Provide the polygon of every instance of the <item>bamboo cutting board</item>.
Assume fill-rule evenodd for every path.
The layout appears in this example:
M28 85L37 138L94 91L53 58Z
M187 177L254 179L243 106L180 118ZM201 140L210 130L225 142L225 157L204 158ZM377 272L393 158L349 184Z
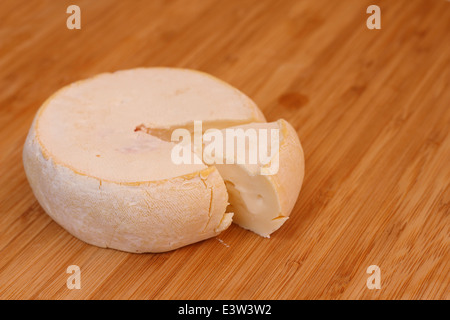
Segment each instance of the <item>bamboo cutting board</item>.
M0 8L0 299L449 299L450 126L450 2L442 0L392 1L245 0L99 1L1 0ZM192 68L207 72L230 83L255 100L269 121L284 117L296 128L305 150L306 173L302 191L290 219L268 240L233 225L217 237L166 254L132 254L90 246L71 236L47 216L34 197L26 179L21 160L22 147L35 112L47 97L66 84L103 72L142 66L168 66ZM68 30L66 7L76 3L81 9L81 30ZM381 29L368 30L366 9L373 3L381 8ZM69 289L66 284L70 264L81 268L81 289ZM379 266L381 289L369 289L367 268L372 265Z

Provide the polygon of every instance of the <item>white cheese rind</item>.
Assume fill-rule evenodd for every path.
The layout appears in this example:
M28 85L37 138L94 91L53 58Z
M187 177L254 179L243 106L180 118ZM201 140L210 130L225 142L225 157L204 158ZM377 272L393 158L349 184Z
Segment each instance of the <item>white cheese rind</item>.
M77 238L94 245L132 252L161 252L170 250L215 236L231 224L232 213L225 213L228 197L223 180L215 168L201 164L177 165L172 162L170 156L173 143L164 141L135 130L141 124L151 127L162 128L186 125L194 120L214 122L243 123L253 121L266 121L261 112L250 99L233 87L209 75L192 70L168 68L141 68L101 75L71 84L55 93L45 102L36 115L24 146L23 159L25 170L34 194L46 212L58 223Z
M34 133L33 126L28 135L23 152L24 167L34 194L45 211L59 224L73 235L89 244L131 252L164 252L215 236L231 224L232 214L224 214L227 203L227 192L222 179L215 168L210 168L184 176L156 182L145 182L132 184L104 181L78 173L45 157Z

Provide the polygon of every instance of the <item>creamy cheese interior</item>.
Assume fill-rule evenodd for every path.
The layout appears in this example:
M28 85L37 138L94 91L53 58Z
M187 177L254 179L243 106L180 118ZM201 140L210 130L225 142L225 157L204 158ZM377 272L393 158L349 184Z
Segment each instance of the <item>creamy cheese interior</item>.
M234 213L233 222L244 228L252 231L264 237L268 237L273 232L279 228L288 218L280 215L281 210L276 191L268 179L264 176L259 175L251 176L248 172L238 165L215 165L225 181L229 197L229 204L227 211Z
M239 154L237 148L238 143L236 138L234 145L234 164L225 163L230 160L230 156L227 152L226 146L228 137L226 137L225 130L222 130L224 138L223 146L215 156L216 160L219 158L223 158L223 164L214 164L225 181L229 197L229 205L227 210L234 213L233 222L244 228L252 231L264 237L269 237L269 235L280 227L288 218L282 212L279 196L279 191L271 175L266 175L262 174L263 169L270 165L272 161L276 160L279 155L279 150L283 142L286 131L282 129L280 122L273 122L269 123L254 123L237 126L227 129L236 129L241 130L241 136L247 132L245 143L245 154ZM267 149L266 155L271 159L269 163L262 163L259 154L259 148L260 144L265 142ZM250 141L248 128L256 132L257 140L252 143ZM255 151L258 155L256 163L250 163L250 153ZM265 131L267 134L267 140L260 135L260 131ZM271 130L278 130L278 136L271 135ZM274 144L275 138L278 139L278 144ZM244 163L238 163L239 158Z

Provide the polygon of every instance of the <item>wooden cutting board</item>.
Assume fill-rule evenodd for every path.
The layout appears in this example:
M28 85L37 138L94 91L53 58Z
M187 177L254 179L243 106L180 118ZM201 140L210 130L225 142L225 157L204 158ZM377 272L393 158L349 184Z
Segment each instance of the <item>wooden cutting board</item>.
M449 299L450 127L450 2L442 0L391 1L259 0L85 1L1 0L0 8L0 299ZM256 101L270 121L285 117L296 129L305 149L306 173L302 191L290 219L268 240L233 225L217 237L165 254L131 254L87 245L69 234L47 216L34 197L24 174L21 157L22 147L35 112L47 97L66 84L103 72L142 66L168 66L192 68L207 72L232 84ZM81 29L69 30L66 25L69 4L77 4L81 10ZM381 8L381 29L368 29L366 9L373 3ZM81 289L68 289L69 265L80 266ZM381 289L367 287L376 275L366 271L373 265L378 266Z

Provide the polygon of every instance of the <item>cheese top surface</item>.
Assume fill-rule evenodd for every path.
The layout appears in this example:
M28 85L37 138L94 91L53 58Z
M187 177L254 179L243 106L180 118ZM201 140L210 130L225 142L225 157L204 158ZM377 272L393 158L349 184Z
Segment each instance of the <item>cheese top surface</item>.
M176 165L171 160L171 150L175 144L135 129L143 124L148 128L165 129L188 125L196 120L214 123L241 123L264 120L263 116L252 101L240 91L213 77L200 72L183 69L165 68L142 68L101 74L93 78L71 84L54 94L41 108L35 123L36 136L42 147L45 157L70 168L78 173L104 180L124 183L162 180L185 175L207 169L205 164Z

